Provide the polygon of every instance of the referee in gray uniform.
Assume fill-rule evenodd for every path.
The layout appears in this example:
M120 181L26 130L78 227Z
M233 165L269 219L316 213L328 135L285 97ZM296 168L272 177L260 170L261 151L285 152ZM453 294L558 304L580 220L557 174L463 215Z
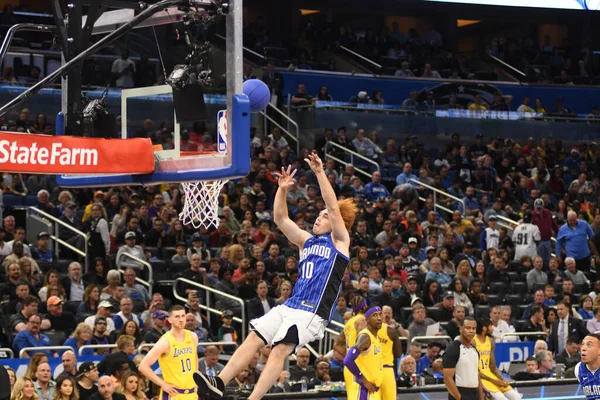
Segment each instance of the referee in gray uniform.
M479 354L472 342L476 332L477 323L473 317L466 317L463 322L460 328L460 338L449 344L443 356L443 369L444 381L449 393L448 400L483 400L483 391L479 374L478 366L479 362Z

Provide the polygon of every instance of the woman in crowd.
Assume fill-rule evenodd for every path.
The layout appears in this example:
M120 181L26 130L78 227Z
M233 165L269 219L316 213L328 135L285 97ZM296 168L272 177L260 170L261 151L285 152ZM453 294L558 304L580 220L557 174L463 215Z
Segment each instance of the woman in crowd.
M15 389L14 388L16 380L16 372L10 367L5 367L6 370L9 377L9 380L11 391Z
M84 290L83 300L78 306L77 313L87 313L96 314L98 304L100 300L100 290L96 285L90 284Z
M175 247L177 242L186 242L186 240L182 222L176 218L171 221L171 222L167 231L164 242L164 246Z
M120 204L120 198L118 193L113 193L110 197L108 202L106 205L106 213L109 220L113 220L116 215L119 215L122 210L122 208Z
M584 320L590 319L594 319L593 304L592 298L588 295L582 295L579 300L579 302L581 306L578 312Z
M54 393L54 400L79 400L79 396L76 382L74 378L67 374L63 374L57 379L55 388Z
M357 257L350 259L350 261L347 268L350 279L355 288L358 288L358 281L360 278L361 272L360 263L360 262Z
M79 350L82 346L90 344L90 340L92 337L92 329L85 323L83 322L78 324L76 328L70 337L65 341L64 346L68 346L71 347L76 355L79 355ZM82 356L93 356L94 354L93 349L84 349Z
M40 399L35 389L34 382L31 378L24 376L16 381L11 391L11 395L10 400L38 400Z
M88 277L88 283L93 284L99 287L107 287L108 283L106 278L109 270L108 265L105 259L99 257L94 260L92 265L89 270Z
M24 256L18 261L21 271L21 278L25 280L33 286L35 287L39 285L40 279L41 271L37 263L34 259Z
M142 336L140 328L135 320L127 320L123 325L119 331L115 330L110 333L110 339L111 343L116 343L119 337L124 335L128 335L136 338L134 343L136 347L140 345L142 340Z
M558 202L557 208L553 215L556 220L557 224L559 224L559 226L564 223L567 219L567 214L569 210L567 204L567 203L564 199L560 199Z
M31 379L35 379L35 374L39 365L44 363L48 363L48 358L46 354L44 353L34 353L30 359L29 364L24 376Z
M487 270L485 265L483 261L478 261L475 266L474 277L478 278L482 281L483 285L482 291L486 293L488 286L489 288L489 280L487 276Z
M284 303L291 295L291 293L293 288L292 283L286 280L283 280L280 285L279 287L279 291L280 295L278 299L276 299L276 304L280 305Z
M139 377L134 371L129 371L124 373L119 387L117 392L123 394L127 400L146 400L147 398L144 392L143 384L141 384Z
M331 95L329 94L327 86L321 86L319 89L318 95L317 96L317 100L322 101L333 101L333 99Z
M449 273L447 274L456 273L456 270L454 264L449 258L449 253L447 249L446 248L442 248L438 251L437 255L440 259L442 268L442 272Z
M433 279L429 279L424 284L421 298L425 307L431 307L442 301L439 294L439 290L440 286L438 282Z
M468 287L473 277L472 278L472 273L471 266L469 261L465 259L464 259L459 262L457 269L456 276L462 279L463 283L463 286Z
M447 289L454 292L454 302L455 306L464 306L467 310L469 315L474 315L474 308L471 302L466 293L466 286L463 281L460 277L455 277Z
M553 322L559 319L556 308L552 307L547 310L545 317L546 325L547 330L548 328L548 335L552 335L552 330Z
M112 223L110 233L111 237L115 238L120 231L124 230L127 225L127 223L132 214L132 210L130 204L123 204L120 208L119 212L115 214L112 218Z
M360 264L360 267L361 271L365 271L371 266L371 262L369 259L368 249L365 247L360 247L358 251L358 253L357 258ZM357 277L358 280L361 277Z
M88 251L87 256L91 263L96 257L105 258L109 253L111 244L108 226L105 216L104 206L96 203L91 206L91 217L86 221L84 231L90 234L88 240Z
M107 283L109 284L102 289L101 299L107 299L113 297L117 288L120 284L121 278L120 272L116 270L112 269L107 272Z

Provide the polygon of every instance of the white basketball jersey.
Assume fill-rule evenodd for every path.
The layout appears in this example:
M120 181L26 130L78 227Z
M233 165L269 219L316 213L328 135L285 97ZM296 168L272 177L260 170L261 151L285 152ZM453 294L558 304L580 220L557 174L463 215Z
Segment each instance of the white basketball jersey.
M540 241L541 237L539 229L537 226L530 223L523 223L515 228L512 239L515 246L515 260L519 260L523 255L527 255L533 258L537 255L537 250L536 241Z

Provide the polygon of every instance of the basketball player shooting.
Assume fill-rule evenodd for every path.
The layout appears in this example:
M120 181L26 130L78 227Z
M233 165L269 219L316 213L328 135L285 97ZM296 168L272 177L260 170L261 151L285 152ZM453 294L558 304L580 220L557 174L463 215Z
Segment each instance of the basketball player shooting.
M260 400L273 385L282 371L285 359L292 353L310 342L321 339L332 316L332 310L337 301L343 275L348 263L350 240L349 232L355 220L357 209L353 201L349 199L338 201L331 185L325 175L321 159L313 152L305 160L316 175L326 207L319 215L313 227L314 236L299 228L289 217L287 205L287 190L294 182L293 178L296 172L282 168L274 204L274 221L286 237L300 249L299 277L294 287L292 296L283 304L273 308L264 316L250 321L251 332L232 357L218 377L207 376L199 372L194 373L194 379L198 387L200 395L208 394L215 399L221 398L225 387L242 369L247 367L258 350L266 345L272 345L270 356L248 400Z
M574 373L581 386L583 393L588 400L596 400L600 399L600 334L596 333L590 333L583 339L580 351L581 353L581 361L574 368Z
M193 373L198 365L197 349L198 345L198 339L196 334L184 329L186 311L181 305L175 305L170 309L168 320L171 325L171 330L163 335L143 359L138 369L140 373L161 388L159 400L197 400L196 387L193 377ZM152 366L157 360L162 373L162 379L152 370Z

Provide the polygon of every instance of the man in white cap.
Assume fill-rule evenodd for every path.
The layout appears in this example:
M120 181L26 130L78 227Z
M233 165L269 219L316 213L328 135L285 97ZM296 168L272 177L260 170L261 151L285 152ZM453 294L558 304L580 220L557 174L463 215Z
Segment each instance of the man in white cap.
M124 255L125 253L145 261L145 255L143 250L140 245L136 245L136 232L130 231L125 234L125 245L121 246L118 251L116 257L116 263L119 269L123 269L129 267L138 269L143 268L141 264L133 259Z
M84 322L88 325L93 329L95 324L96 318L102 317L106 319L107 325L106 334L110 334L115 328L114 322L112 318L109 318L109 315L113 307L111 303L107 300L103 300L98 304L97 311L96 315L90 316L86 318Z

